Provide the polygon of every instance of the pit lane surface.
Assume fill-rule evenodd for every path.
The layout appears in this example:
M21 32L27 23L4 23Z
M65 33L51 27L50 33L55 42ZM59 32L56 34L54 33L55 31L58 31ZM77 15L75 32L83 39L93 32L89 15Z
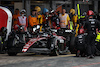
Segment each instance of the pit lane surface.
M31 53L26 53L28 54L24 53L26 54L21 53L16 56L9 56L6 54L0 54L0 67L100 67L100 57L98 56L97 56L93 59L88 59L85 57L75 57L75 54L65 55L56 56L42 55L35 55Z

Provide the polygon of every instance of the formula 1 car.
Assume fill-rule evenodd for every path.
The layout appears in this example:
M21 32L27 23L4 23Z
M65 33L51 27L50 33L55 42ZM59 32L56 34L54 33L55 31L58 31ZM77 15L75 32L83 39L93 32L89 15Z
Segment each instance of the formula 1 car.
M44 32L39 32L40 25L37 25L32 28L33 32L33 33L30 34L32 35L31 38L26 38L28 39L24 42L26 43L20 42L19 36L17 35L21 35L15 32L14 34L14 31L10 33L12 34L9 35L8 42L8 53L7 51L8 55L17 55L17 53L21 52L25 53L23 52L36 53L46 53L50 55L56 55L56 56L60 54L62 54L68 51L68 48L66 44L66 38L62 36L59 36L48 27L44 27L46 28L42 31Z

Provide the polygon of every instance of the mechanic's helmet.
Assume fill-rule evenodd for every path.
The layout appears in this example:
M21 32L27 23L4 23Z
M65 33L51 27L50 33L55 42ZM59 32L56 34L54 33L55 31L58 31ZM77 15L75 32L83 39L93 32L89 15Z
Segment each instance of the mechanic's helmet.
M71 9L70 12L71 13L74 15L75 13L75 9Z
M7 33L7 28L6 27L2 27L1 30L2 33Z
M45 8L43 10L43 14L46 14L44 13L49 12L49 10Z
M20 25L15 24L17 25L14 25L14 30L18 30L19 26Z
M20 12L21 14L25 14L26 12L25 8L24 10L23 8Z
M38 6L36 6L35 9L38 13L39 12L41 11L41 8Z
M84 34L84 29L82 27L80 30L79 28L78 34Z
M95 13L91 10L90 10L87 12L87 16L93 16L94 14Z

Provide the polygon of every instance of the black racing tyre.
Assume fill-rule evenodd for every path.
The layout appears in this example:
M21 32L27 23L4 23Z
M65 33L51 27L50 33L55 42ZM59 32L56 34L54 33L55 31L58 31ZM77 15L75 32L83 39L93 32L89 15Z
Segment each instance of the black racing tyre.
M8 52L8 55L11 56L16 56L18 54L15 52Z
M17 39L15 38L9 38L7 42L7 48L9 49L15 46L17 42Z
M16 48L17 41L18 42L16 38L12 38L14 39L11 39L11 41L9 40L8 44L8 48L7 52L8 50L7 54L10 56L16 56L17 54L17 52L12 52L16 50L13 48ZM19 46L18 45L18 47L19 47Z
M1 54L5 52L3 52L4 50L4 45L2 44L0 44L0 52Z

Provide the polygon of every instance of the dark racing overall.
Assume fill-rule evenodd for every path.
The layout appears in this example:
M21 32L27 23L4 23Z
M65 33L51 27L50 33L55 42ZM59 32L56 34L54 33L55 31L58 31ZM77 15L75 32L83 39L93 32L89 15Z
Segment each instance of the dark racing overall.
M87 43L87 49L86 47L87 51L87 54L88 58L93 58L94 57L95 49L95 44L96 32L96 28L100 28L99 24L100 26L100 24L97 20L93 19L92 15L93 16L94 15L93 10L92 12L91 10L87 12L87 14L89 17L89 19L85 22L84 29L86 29L87 33L87 39L86 37L87 41L86 39Z

